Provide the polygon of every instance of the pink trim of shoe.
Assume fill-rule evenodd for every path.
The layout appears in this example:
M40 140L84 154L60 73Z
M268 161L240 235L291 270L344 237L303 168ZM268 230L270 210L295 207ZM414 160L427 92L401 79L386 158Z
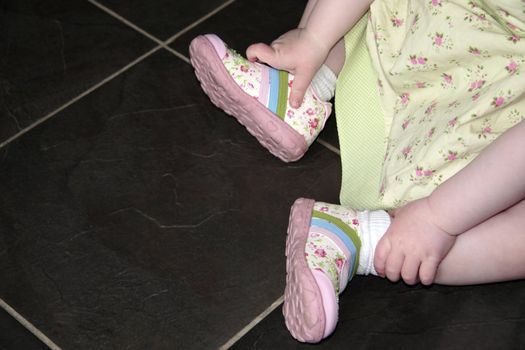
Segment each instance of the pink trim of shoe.
M317 270L313 270L312 273L315 279L320 290L325 314L325 324L323 338L328 337L335 329L337 323L338 317L338 304L337 299L332 282L330 280L324 272Z
M315 202L310 199L301 198L296 200L291 209L286 246L286 268L287 272L283 311L286 325L293 337L302 342L315 343L320 341L332 333L337 322L337 315L338 307L333 285L324 273L311 270L304 255L306 243L310 226L312 210Z
M300 159L309 148L303 136L296 131L289 125L274 114L256 99L249 95L241 89L229 74L222 61L227 49L221 39L211 33L203 36L198 36L190 44L190 59L197 77L204 91L215 105L234 117L266 148L274 155L285 162L291 162Z

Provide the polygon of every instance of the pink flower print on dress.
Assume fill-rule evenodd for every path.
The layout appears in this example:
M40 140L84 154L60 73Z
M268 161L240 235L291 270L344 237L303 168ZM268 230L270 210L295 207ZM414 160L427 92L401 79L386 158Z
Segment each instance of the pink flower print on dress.
M477 101L479 99L480 95L480 93L476 93L476 94L472 96L472 100L474 101Z
M402 124L402 129L405 130L406 130L409 124L410 124L410 120L409 119L405 119Z
M481 51L477 48L473 47L469 47L469 53L473 54L473 55L477 56L481 55Z
M315 112L312 108L308 108L306 111L306 113L310 116L315 114Z
M492 105L496 108L501 106L506 102L505 97L501 96L497 97L494 97L493 100Z
M457 123L458 119L459 118L455 117L454 118L448 121L448 125L451 126L455 126Z
M432 114L434 111L437 105L437 102L435 101L433 101L427 108L425 111L425 114L428 115Z
M457 154L459 153L455 152L449 150L448 152L448 156L446 158L447 161L453 161L457 159Z
M440 0L431 0L431 2L430 2L432 6L442 6L442 1Z
M413 65L417 65L418 63L417 56L415 55L410 55L409 58L411 64Z
M418 64L423 65L425 65L427 63L427 59L428 58L424 57L421 56L417 58L417 60Z
M326 206L322 207L319 209L321 212L328 212L329 208Z
M468 90L469 92L474 90L479 89L483 87L486 81L484 80L479 80L471 83L470 86Z
M288 83L288 87L291 88L292 88L294 80L290 80Z
M355 226L359 226L359 220L355 218L353 219L352 220L352 224Z
M401 102L403 105L407 105L409 103L410 99L410 94L408 93L404 93L400 95Z
M508 38L508 40L513 42L514 44L520 41L520 37L514 34Z
M492 132L492 128L489 126L485 126L482 131L478 136L478 138L482 138L482 137L486 139L488 134L489 136Z
M437 46L442 46L443 42L443 34L441 33L436 33L434 37L433 44Z
M425 170L421 167L416 167L416 172L415 170L416 177L429 177L433 176L434 171L432 170Z
M427 134L427 137L430 138L433 136L436 128L434 127L432 128L431 129Z
M422 88L426 88L426 82L416 82L416 84L415 84L417 88L422 89Z
M513 60L505 67L508 72L512 75L512 74L516 73L518 66L518 64Z
M452 85L452 76L448 74L444 73L442 75L444 82L450 85L451 83Z
M294 116L294 111L292 110L288 110L287 115L289 118L293 118Z
M326 255L326 251L324 249L320 248L319 248L314 251L314 254L319 257L325 257Z
M245 73L249 71L249 68L247 66L241 65L239 68L241 71Z
M412 150L413 149L409 146L406 147L402 149L402 153L405 159L407 159L407 158L411 152Z
M485 14L480 14L476 16L476 19L481 22L483 22L487 19L486 18Z
M404 20L402 19L394 18L392 19L391 20L391 21L394 27L399 27L403 26L404 22Z

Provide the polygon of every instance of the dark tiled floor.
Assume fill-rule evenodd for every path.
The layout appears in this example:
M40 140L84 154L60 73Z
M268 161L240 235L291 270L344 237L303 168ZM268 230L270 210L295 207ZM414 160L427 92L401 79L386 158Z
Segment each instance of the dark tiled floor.
M103 13L92 5L82 0L4 0L0 4L0 143L35 122L127 64L154 46L152 41L133 31L126 26Z
M161 40L166 40L202 17L207 15L221 5L228 1L222 0L157 0L153 1L135 0L101 0L99 3L109 8L154 36Z
M0 297L60 347L67 349L204 349L221 346L282 295L284 284L284 239L290 204L303 195L336 203L340 181L340 161L336 154L316 142L302 161L287 166L269 155L242 127L211 104L199 88L189 64L90 3L78 0L7 1L0 2L0 145L24 128L31 129L0 149ZM341 320L336 333L319 348L465 348L523 348L525 319L524 282L457 288L412 288L374 278L357 278L341 298ZM251 41L269 41L298 22L305 1L237 0L170 43L170 47L186 55L189 42L197 33L218 32L231 46L242 52ZM218 1L100 1L106 6L159 39L168 39L226 2ZM305 346L293 341L286 331L279 307L238 342L234 348L283 349ZM0 336L0 349L29 349L43 345L11 319L2 314L0 332L15 337ZM336 121L332 118L321 138L337 147Z
M0 349L3 350L17 349L32 350L45 350L49 348L39 340L16 320L4 310L0 308Z
M0 286L0 296L59 346L67 349L144 348L171 349L175 346L186 349L215 348L223 344L283 294L284 279L283 247L289 207L295 198L303 195L336 201L341 166L336 154L316 143L301 163L286 165L269 155L240 125L213 106L202 92L189 65L168 51L162 50L154 53L4 147L0 175L0 274L4 281ZM89 35L92 20L104 23L108 35L84 40L72 38L72 55L79 58L78 66L99 72L99 81L149 50L155 45L88 2L74 3L71 22L80 23L71 36L83 30ZM7 81L14 86L20 80L42 94L39 98L45 109L25 113L33 117L28 125L69 100L52 97L39 80L16 78L21 74L31 75L37 70L36 59L26 64L36 69L26 71L24 51L10 51L13 56L3 69L14 77ZM108 62L100 62L92 56L112 58L124 43L130 53L128 59L107 72L103 69ZM65 4L44 3L25 7L30 18L43 16L41 8L60 13ZM184 23L203 15L203 8L212 9L204 4L193 9L183 4ZM44 41L26 44L32 50L55 52L61 50ZM18 23L14 4L9 4L3 15ZM62 88L71 98L79 93L65 84ZM6 123L13 119L6 107L0 120ZM182 29L175 21L170 28L173 34ZM29 94L23 96L29 103L38 97ZM17 39L6 31L6 43ZM93 75L89 84L79 85L80 90L97 81ZM40 22L36 21L31 30L38 33ZM3 96L7 103L12 101L8 90ZM90 45L91 40L98 40L96 49ZM123 42L118 41L121 30Z
M238 342L231 349L357 349L362 350L371 349L525 349L525 305L523 301L525 282L521 281L481 286L454 287L434 286L429 288L420 286L410 287L400 283L394 284L376 277L363 277L357 276L340 297L340 308L339 323L334 334L314 347L294 341L290 336L283 323L282 309L278 308Z

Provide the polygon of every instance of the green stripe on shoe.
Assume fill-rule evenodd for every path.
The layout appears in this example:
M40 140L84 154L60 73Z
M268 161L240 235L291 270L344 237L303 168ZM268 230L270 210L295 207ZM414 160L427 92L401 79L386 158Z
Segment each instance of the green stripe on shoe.
M355 246L356 250L356 254L355 261L351 275L351 276L355 276L359 264L359 260L361 245L361 241L356 231L346 224L340 219L319 211L314 210L312 213L312 217L318 218L327 221L332 224L336 226L346 234L350 239Z
M284 120L285 114L287 109L288 101L288 72L280 70L279 73L279 90L276 114L282 119Z

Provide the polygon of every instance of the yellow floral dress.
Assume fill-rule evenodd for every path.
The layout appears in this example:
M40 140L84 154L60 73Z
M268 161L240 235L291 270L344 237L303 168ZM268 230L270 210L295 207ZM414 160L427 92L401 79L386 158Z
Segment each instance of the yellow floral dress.
M377 82L378 98L384 122L384 137L382 170L377 182L377 206L385 208L399 207L407 202L429 195L436 187L467 165L489 144L509 128L525 118L525 0L475 1L449 0L376 0L371 7L366 30L366 42ZM336 110L338 118L345 118L344 111Z

